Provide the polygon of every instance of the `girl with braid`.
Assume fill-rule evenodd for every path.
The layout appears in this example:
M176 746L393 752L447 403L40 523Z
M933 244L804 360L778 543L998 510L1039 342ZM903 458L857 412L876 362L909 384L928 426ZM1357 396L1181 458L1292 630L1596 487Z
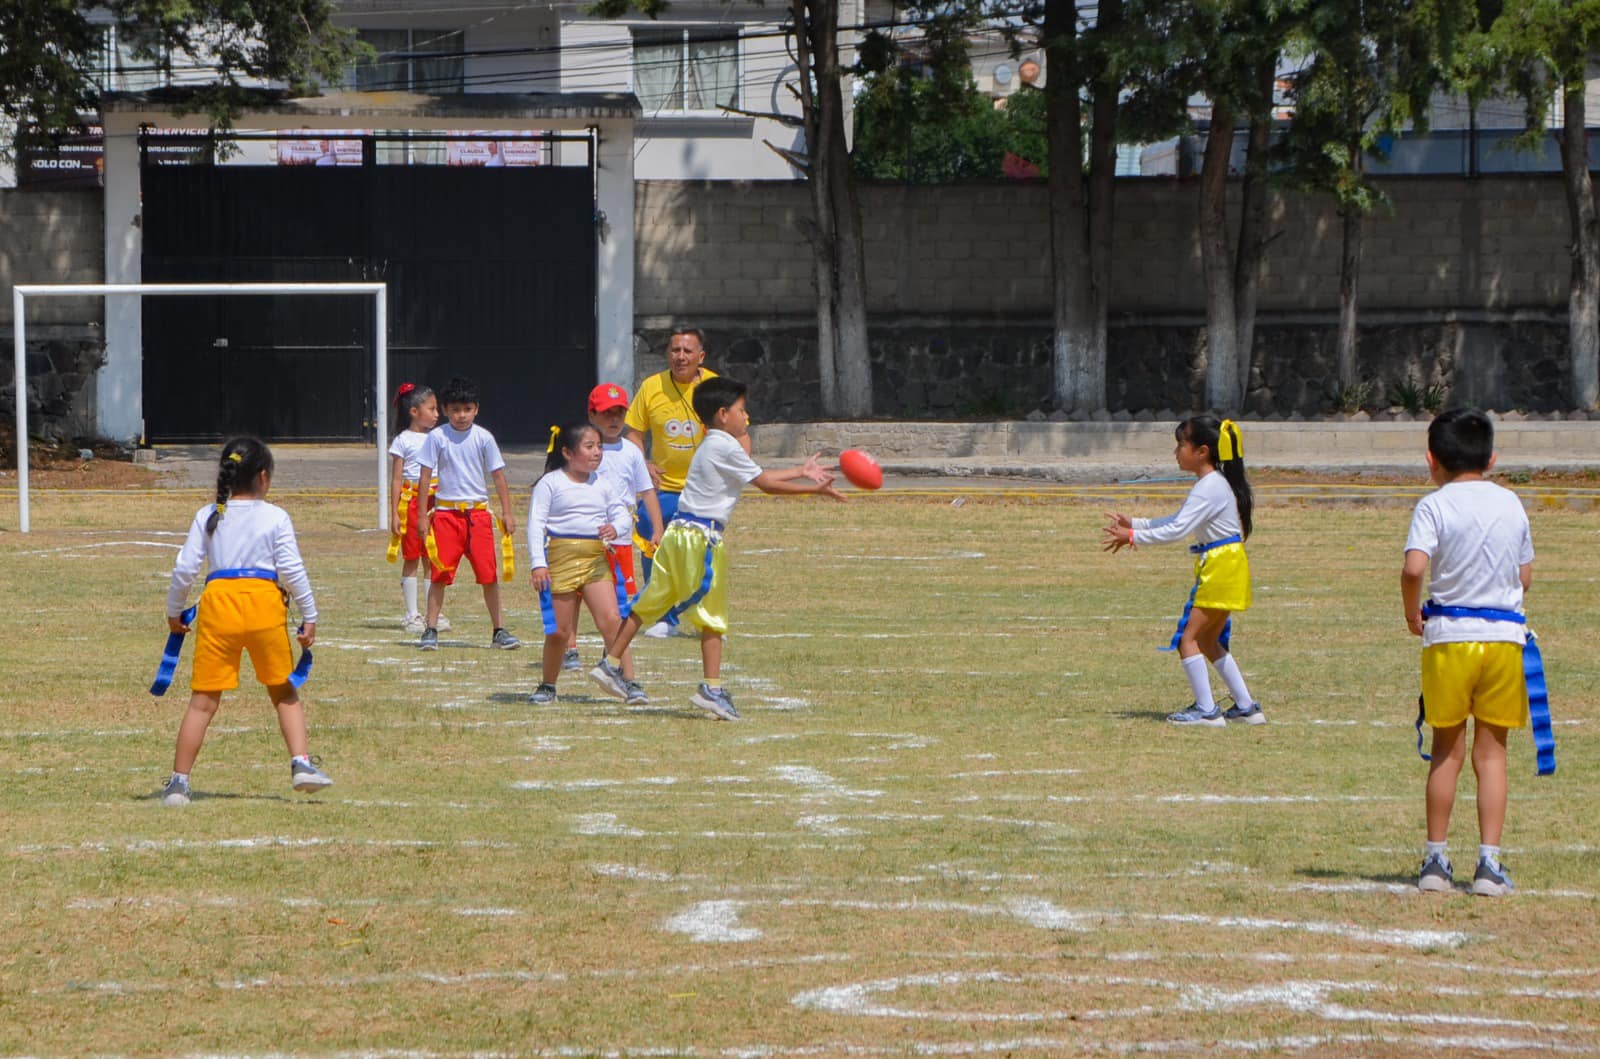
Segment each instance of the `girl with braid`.
M1178 512L1158 519L1132 518L1112 512L1104 532L1104 549L1113 552L1136 545L1173 543L1192 535L1189 551L1195 555L1195 580L1177 630L1166 650L1177 650L1194 697L1192 705L1167 717L1171 724L1222 728L1229 720L1254 726L1265 722L1264 712L1253 700L1229 646L1232 613L1247 610L1251 602L1249 566L1243 543L1252 532L1253 494L1245 473L1238 425L1209 415L1196 415L1181 421L1176 429L1174 457L1180 469L1198 478ZM1207 667L1208 660L1222 678L1235 702L1225 713L1215 703Z
M224 692L238 687L241 655L246 652L278 715L279 726L290 753L291 786L298 791L315 793L333 782L309 757L304 709L297 687L305 679L306 659L298 672L293 665L287 627L287 598L292 595L303 621L296 638L304 649L315 643L317 608L288 513L266 501L274 466L271 450L255 438L235 438L222 448L215 501L198 510L172 573L167 604L169 631L178 636L188 632L192 621L197 630L190 700L179 729L172 775L160 795L166 806L184 806L190 802L189 775ZM204 566L208 572L197 608L185 612L186 598Z

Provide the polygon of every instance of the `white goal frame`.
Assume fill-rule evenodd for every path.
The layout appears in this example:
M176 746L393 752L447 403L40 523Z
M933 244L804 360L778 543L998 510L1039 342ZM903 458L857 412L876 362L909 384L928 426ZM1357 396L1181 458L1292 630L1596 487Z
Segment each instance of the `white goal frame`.
M30 507L27 418L25 306L28 297L110 296L115 295L357 295L373 297L376 312L374 344L375 368L374 406L377 443L377 529L389 528L389 470L387 450L387 400L388 378L387 353L387 283L377 282L347 282L343 283L224 283L202 284L166 283L140 284L20 284L13 287L16 430L20 533L30 533Z

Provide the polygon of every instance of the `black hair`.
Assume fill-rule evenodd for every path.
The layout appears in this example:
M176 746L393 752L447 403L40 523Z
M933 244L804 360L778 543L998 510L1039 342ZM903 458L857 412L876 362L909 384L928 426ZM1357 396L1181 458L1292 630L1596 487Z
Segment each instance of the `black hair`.
M1484 413L1475 409L1459 408L1443 411L1432 420L1428 429L1428 450L1438 464L1451 474L1487 471L1493 455L1494 431L1492 423Z
M695 387L692 397L692 408L704 426L709 427L717 411L731 407L738 399L746 397L749 388L744 383L726 376L715 376L701 380Z
M1180 422L1175 431L1176 441L1186 441L1196 447L1207 446L1210 463L1219 469L1234 493L1241 526L1241 537L1248 540L1253 528L1253 492L1246 476L1240 439L1237 427L1230 421L1226 424L1233 453L1233 459L1222 460L1219 453L1224 423L1214 416L1204 414L1189 417Z
M435 395L429 387L406 381L397 389L394 401L396 420L399 424L399 430L408 429L410 424L409 414L411 410L419 406L429 397Z
M576 449L581 443L582 437L586 432L598 435L598 430L591 424L585 421L581 423L572 423L553 430L545 466L545 473L564 469L568 462L566 453Z
M208 535L213 534L219 521L224 515L227 502L241 484L251 486L264 471L270 478L274 468L274 460L270 449L257 438L245 436L229 440L221 451L216 490L215 509L207 519L206 530Z
M453 377L437 394L441 407L447 407L452 404L471 404L476 405L480 403L477 384L471 379L463 377Z
M689 335L695 337L703 352L706 346L706 338L702 329L692 326L675 326L669 333L668 342L669 346L671 338L683 335Z

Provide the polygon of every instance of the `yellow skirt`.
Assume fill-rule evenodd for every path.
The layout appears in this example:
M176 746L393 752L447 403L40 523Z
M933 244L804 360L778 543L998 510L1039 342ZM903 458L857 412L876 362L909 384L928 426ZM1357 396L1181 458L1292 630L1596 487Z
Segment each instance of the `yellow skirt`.
M1248 559L1243 544L1231 543L1214 548L1198 556L1195 563L1196 588L1193 600L1193 606L1211 610L1242 611L1250 607L1252 600Z
M577 593L585 584L612 579L605 544L597 539L558 538L547 540L547 561L551 579L551 594Z

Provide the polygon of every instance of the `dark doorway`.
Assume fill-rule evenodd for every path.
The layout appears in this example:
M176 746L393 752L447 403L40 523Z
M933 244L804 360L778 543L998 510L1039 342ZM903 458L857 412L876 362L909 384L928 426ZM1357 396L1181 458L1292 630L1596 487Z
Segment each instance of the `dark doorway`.
M480 421L505 443L542 441L549 425L581 413L583 396L595 380L595 240L592 172L584 166L468 168L371 164L319 167L147 163L142 169L145 282L293 282L382 281L389 283L389 379L439 387L455 374L475 378L484 396ZM372 299L359 296L149 296L142 301L145 432L151 442L210 441L246 431L270 440L373 440Z

